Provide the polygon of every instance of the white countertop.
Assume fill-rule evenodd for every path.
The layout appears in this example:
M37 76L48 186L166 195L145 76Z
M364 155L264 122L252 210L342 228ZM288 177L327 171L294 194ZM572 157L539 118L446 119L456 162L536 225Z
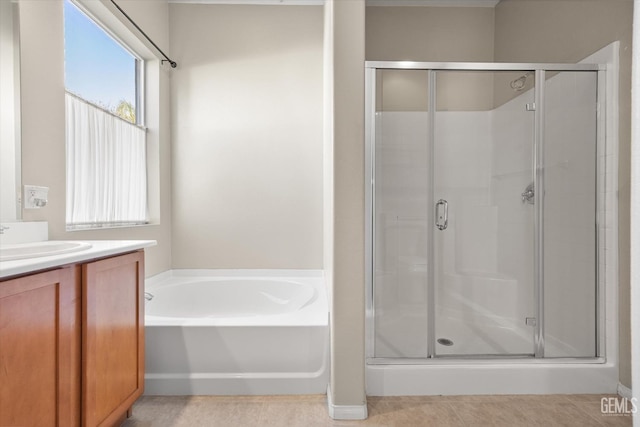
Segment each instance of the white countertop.
M157 245L156 240L118 240L84 241L81 242L91 243L91 247L85 250L63 254L8 261L0 261L0 279L9 277L53 268L69 264L78 263L94 259L115 255Z

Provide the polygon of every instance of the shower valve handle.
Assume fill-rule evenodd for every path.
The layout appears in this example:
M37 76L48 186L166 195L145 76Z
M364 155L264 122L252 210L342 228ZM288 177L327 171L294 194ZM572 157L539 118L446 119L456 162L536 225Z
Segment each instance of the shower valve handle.
M524 203L534 197L534 192L531 190L528 191L524 192L521 194L522 198L522 202Z
M521 195L521 199L523 204L525 203L534 204L534 195L535 197L534 183L532 183L527 186L525 190Z

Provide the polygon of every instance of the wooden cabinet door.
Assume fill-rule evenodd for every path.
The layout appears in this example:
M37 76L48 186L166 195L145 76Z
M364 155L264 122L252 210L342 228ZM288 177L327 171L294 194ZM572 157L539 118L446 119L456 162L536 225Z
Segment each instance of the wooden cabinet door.
M83 293L83 393L83 425L87 427L112 426L121 421L134 402L143 392L144 382L144 257L141 251L133 253L84 264L82 289Z
M78 426L80 421L80 275L79 268L69 267L0 282L0 426L46 427L51 426Z

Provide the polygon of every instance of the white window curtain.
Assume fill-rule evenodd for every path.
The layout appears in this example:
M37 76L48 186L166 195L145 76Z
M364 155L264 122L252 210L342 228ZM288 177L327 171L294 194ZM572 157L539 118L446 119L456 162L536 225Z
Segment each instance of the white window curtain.
M144 129L123 120L67 92L66 97L66 149L67 169L66 184L67 188L66 211L67 228L87 228L121 226L148 223L147 202L146 138Z

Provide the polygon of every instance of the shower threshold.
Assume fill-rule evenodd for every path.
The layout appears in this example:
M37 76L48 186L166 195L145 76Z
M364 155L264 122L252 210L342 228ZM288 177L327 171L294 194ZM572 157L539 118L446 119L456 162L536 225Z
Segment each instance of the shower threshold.
M617 393L618 370L616 365L601 358L591 358L587 359L575 358L550 359L527 357L502 357L493 359L485 358L468 359L454 358L410 359L368 359L365 369L367 396L452 395L532 394L599 393Z
M398 358L376 357L366 358L366 365L439 365L460 364L469 365L470 363L477 364L574 364L578 363L583 364L602 364L606 362L605 357L571 358L535 358L533 354L492 355L484 354L479 355L445 355L432 358Z

